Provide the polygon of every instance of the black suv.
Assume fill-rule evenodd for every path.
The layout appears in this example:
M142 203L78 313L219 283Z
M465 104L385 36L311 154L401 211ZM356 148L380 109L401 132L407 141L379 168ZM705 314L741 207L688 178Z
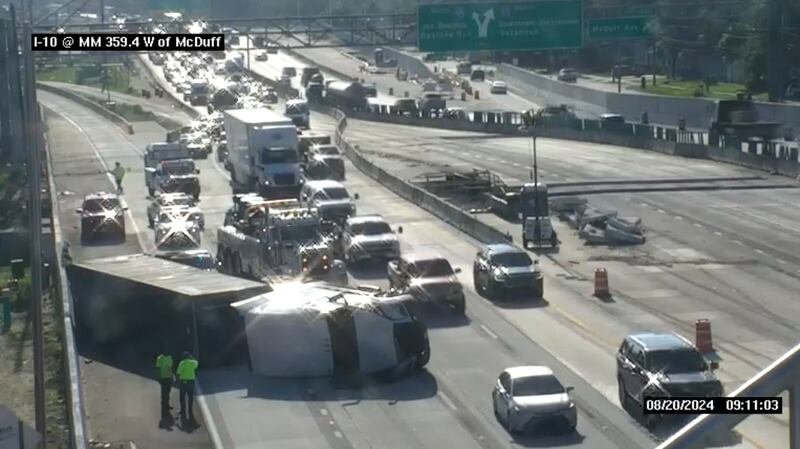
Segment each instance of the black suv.
M114 194L101 192L85 196L81 209L80 207L76 212L80 214L81 224L81 243L85 244L101 237L114 237L119 241L125 242L126 237L124 211L128 208L121 204L118 196Z
M511 244L502 243L484 246L477 254L473 266L473 280L476 291L484 293L488 298L494 298L503 290L521 290L534 292L535 298L539 299L543 297L543 278L537 263L532 260L525 251Z
M723 387L713 372L718 367L716 362L709 363L693 344L684 338L675 334L640 333L627 336L619 348L617 355L617 373L619 400L622 406L628 410L630 406L641 408L645 397L717 397L723 395ZM647 426L653 429L660 417L656 415L644 415L647 420Z

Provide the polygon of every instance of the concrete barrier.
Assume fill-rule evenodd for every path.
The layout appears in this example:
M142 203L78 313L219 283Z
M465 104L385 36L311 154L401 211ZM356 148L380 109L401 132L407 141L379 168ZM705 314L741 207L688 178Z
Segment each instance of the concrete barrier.
M88 108L109 120L117 125L125 132L129 134L134 134L134 128L126 119L98 103L83 96L62 88L57 87L39 82L37 82L37 89L45 91L67 98Z
M682 116L686 119L687 126L695 128L708 129L715 114L715 101L701 98L672 97L659 95L624 93L596 90L579 84L565 83L545 75L541 75L528 70L504 63L499 65L496 76L521 93L545 99L549 103L557 104L564 103L575 104L575 108L591 114L599 114L607 112L621 114L629 120L638 120L643 112L647 112L651 123L675 125ZM756 109L761 120L778 122L796 130L800 129L800 106L773 103L757 102Z
M147 54L141 54L139 57L143 66L148 73L150 79L156 83L155 88L159 89L168 95L170 101L175 105L192 118L198 118L201 114L192 106L178 97L169 90L160 85L157 81L161 79L155 71L155 68L147 58Z
M453 204L403 180L376 165L363 156L358 149L352 145L342 136L346 126L346 117L339 111L335 111L331 114L338 120L335 141L342 151L360 171L383 185L404 199L417 205L440 219L483 243L490 243L507 242L508 238L505 234L482 222Z
M573 128L565 126L537 127L534 132L539 137L612 145L658 152L665 154L690 158L709 159L796 178L800 172L800 163L796 160L780 159L773 156L756 155L730 149L723 149L702 144L679 142L680 138L674 133L667 133L663 136L673 140L663 140L650 137L647 133L640 134L606 131L589 125L592 121L584 121L583 129ZM533 135L531 130L525 130L514 124L483 121L484 118L476 113L476 120L435 119L412 116L358 111L348 111L347 116L355 119L409 126L415 126L472 132L528 137Z
M80 371L80 363L75 336L75 325L73 319L73 301L69 284L64 266L64 262L60 256L64 242L60 226L56 205L51 203L52 217L53 249L55 253L52 262L57 278L55 285L57 297L60 301L60 307L63 319L62 335L64 352L64 370L68 378L69 384L65 386L66 403L70 432L70 449L87 449L89 445L82 389L82 379ZM47 181L49 187L51 202L57 197L53 174L53 166L48 141L44 137L43 141L47 162Z

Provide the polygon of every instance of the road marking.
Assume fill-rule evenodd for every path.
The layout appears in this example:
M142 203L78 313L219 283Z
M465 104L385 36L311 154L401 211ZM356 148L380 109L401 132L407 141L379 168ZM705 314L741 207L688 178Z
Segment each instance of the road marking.
M676 219L679 220L683 220L683 217L677 215L673 217Z
M494 339L498 339L498 337L490 328L483 324L480 324L480 328L486 332L490 337Z
M744 243L738 240L733 240L733 242L740 245L744 245Z
M658 212L663 214L666 212L662 209L657 209Z
M444 402L447 407L454 411L458 410L456 406L452 400L443 392L439 391L437 394L442 401Z
M334 434L337 438L342 439L343 439L343 434L339 431L334 431Z
M787 262L781 259L776 259L777 262L781 264L786 264Z
M320 412L323 416L327 416L328 415L328 411L324 408L322 408L321 410L320 408Z
M520 167L522 166L518 163L513 163L512 165L515 167Z
M755 249L756 252L763 255L764 254L766 253L763 250L759 249Z
M699 228L703 228L704 227L703 225L698 223L694 223L694 226Z
M640 203L640 206L644 207L648 207L650 206L646 203Z
M718 235L716 236L721 236L723 235L722 232L718 231L714 231L714 234Z
M202 390L199 379L195 380L195 385L197 392L197 397L205 423L215 449L224 449L216 424L212 417L211 413L203 393Z
M84 135L101 165L106 172L106 176L112 186L113 187L117 185L105 161L91 137L85 130L63 112L55 111L62 117L79 130L80 133ZM130 208L125 211L128 216L130 220L129 220L142 250L145 251L148 246L141 235L140 230ZM124 206L128 204L123 192L123 198ZM133 145L130 141L129 145Z

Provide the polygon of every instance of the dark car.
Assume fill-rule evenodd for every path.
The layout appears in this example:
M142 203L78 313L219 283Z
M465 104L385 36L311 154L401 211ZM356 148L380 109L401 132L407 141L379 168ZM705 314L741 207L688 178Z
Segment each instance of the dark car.
M268 90L264 97L264 102L268 104L276 104L278 101L278 96L275 90Z
M629 410L631 406L641 408L648 397L717 397L723 395L723 386L713 372L717 367L717 362L709 362L691 342L676 334L640 333L627 336L622 343L617 353L617 374L619 399L622 406ZM648 427L653 429L662 417L648 414L646 418Z
M209 251L201 249L196 250L174 251L160 252L155 254L157 257L190 266L207 271L215 271L217 267L216 259L214 257Z
M459 268L453 269L448 260L438 254L402 254L398 260L388 262L388 270L390 287L404 293L408 293L416 300L424 301L441 302L450 306L459 314L465 314L466 302L463 288L456 274L461 273Z
M81 207L76 212L80 214L81 226L81 243L85 244L105 238L112 238L122 242L126 240L125 222L124 213L128 207L121 205L118 195L104 192L99 192L94 194L87 195L84 199Z
M533 293L535 298L539 299L543 297L543 277L536 262L530 258L527 252L511 244L501 243L484 246L477 254L473 266L473 277L475 290L483 293L490 298L497 297L503 290L518 290Z
M484 81L486 76L485 70L481 69L473 69L470 75L470 80L473 81Z
M415 99L407 98L402 98L395 101L394 108L397 114L402 115L410 115L415 116L418 112L418 108L417 103Z

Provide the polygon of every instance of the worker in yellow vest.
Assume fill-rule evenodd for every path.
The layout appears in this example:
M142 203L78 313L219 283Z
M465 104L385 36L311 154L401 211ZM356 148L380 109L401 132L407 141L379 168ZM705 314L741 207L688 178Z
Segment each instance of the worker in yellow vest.
M172 357L168 351L164 350L157 356L155 365L156 365L157 374L161 389L161 404L162 418L168 415L170 407L169 402L174 375L174 362Z
M180 390L180 413L182 420L186 420L187 416L193 423L195 420L193 413L194 391L195 387L196 373L199 363L189 352L184 352L182 360L178 363L177 372Z

